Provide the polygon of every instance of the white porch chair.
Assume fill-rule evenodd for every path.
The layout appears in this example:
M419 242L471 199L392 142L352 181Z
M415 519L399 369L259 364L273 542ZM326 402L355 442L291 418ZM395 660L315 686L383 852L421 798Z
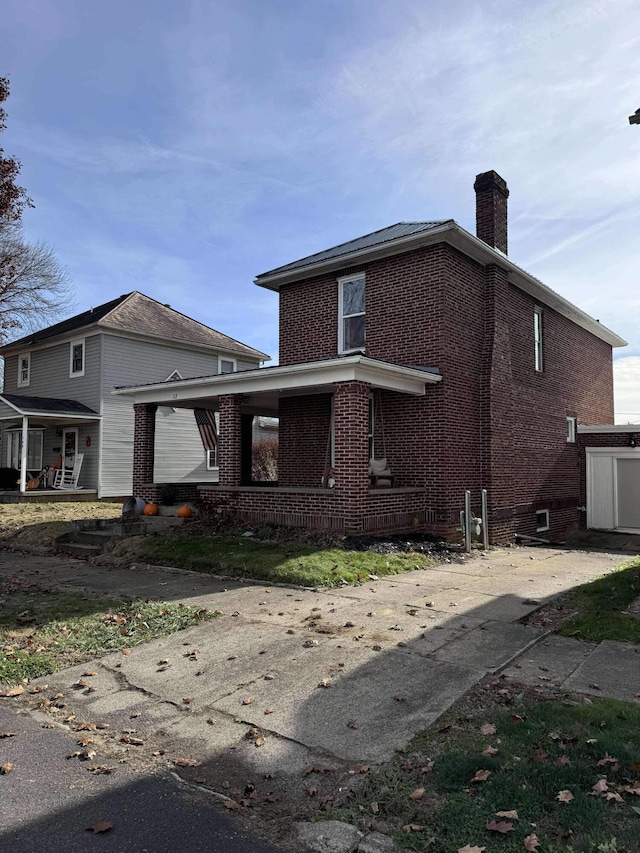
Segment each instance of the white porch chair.
M82 488L78 486L78 481L84 457L84 454L80 453L75 456L74 464L72 469L62 469L56 470L54 480L52 487L57 489L66 490L72 490Z

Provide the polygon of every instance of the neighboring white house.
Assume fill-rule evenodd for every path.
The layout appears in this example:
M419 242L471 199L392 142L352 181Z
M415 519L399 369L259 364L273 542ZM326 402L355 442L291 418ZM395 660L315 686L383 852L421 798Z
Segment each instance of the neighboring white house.
M0 347L0 355L4 357L4 389L0 397L0 466L20 469L23 435L27 435L26 479L36 474L46 465L53 465L60 456L63 467L71 464L77 452L85 455L78 485L96 491L99 498L131 495L134 418L132 399L111 394L115 386L145 384L253 369L268 359L267 355L206 326L136 291ZM155 482L217 482L215 454L205 452L193 411L162 406L157 412L155 442Z

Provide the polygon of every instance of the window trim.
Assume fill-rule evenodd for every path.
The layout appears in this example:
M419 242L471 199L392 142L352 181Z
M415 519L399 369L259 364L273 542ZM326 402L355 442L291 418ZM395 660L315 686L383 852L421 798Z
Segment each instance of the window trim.
M237 359L235 358L222 356L218 355L218 374L226 374L230 373L237 372ZM222 362L228 362L233 365L233 369L230 371L222 371Z
M577 422L577 418L573 416L566 416L567 430L566 443L576 443Z
M18 355L17 387L28 387L30 384L30 372L31 352L25 352ZM27 375L26 380L22 378L22 360L27 359Z
M30 466L28 456L27 457L27 470L32 471L41 470L43 466L44 450L44 427L29 427L27 439L27 454L29 450L29 443L37 434L39 438L39 465L38 459L34 460L36 464ZM12 468L13 456L13 445L14 441L18 441L18 455L20 455L20 446L22 438L22 427L11 427L6 429L7 439L7 466Z
M542 307L535 305L534 308L534 363L535 371L539 373L544 372L544 361L543 354L544 342L543 319L543 311Z
M183 376L181 374L179 370L175 369L165 378L164 382L169 382L183 380Z
M351 352L364 352L366 345L366 274L363 272L341 277L338 280L338 350L339 354L343 354ZM360 280L364 281L365 295L365 307L364 311L351 314L345 315L343 311L344 297L344 288L345 284ZM345 349L344 342L344 321L350 318L360 316L365 317L365 340L363 346L349 349Z
M70 340L70 351L69 374L70 378L81 377L85 375L86 355L86 349L85 338ZM82 369L78 371L74 371L73 367L74 355L74 347L81 346L82 348Z
M549 509L542 509L536 510L536 532L544 532L550 530L550 516ZM541 522L539 518L543 513L545 516L545 521Z

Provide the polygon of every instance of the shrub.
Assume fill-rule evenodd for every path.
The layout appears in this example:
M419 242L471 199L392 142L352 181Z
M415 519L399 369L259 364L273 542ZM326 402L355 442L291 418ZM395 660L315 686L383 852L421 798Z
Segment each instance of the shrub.
M277 436L268 436L259 439L254 442L252 449L252 480L257 481L277 481L277 475L278 440Z

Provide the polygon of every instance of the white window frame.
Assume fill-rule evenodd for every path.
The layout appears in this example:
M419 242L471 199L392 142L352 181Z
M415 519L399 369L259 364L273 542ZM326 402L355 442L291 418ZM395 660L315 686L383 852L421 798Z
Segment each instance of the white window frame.
M218 470L217 455L217 446L214 450L209 449L205 451L206 463L206 471Z
M358 273L342 277L338 279L338 314L339 318L338 329L338 352L341 354L349 352L357 352L365 350L366 340L366 277L365 273ZM344 298L344 288L346 284L361 280L364 282L365 292L365 311L345 315L343 310ZM344 338L344 323L346 319L359 316L365 316L365 341L362 347L358 347L350 349L345 349Z
M544 368L543 349L543 342L544 338L543 329L543 309L539 306L534 306L534 364L536 372L543 372Z
M567 430L566 443L575 443L576 441L577 417L566 416Z
M223 356L218 356L218 373L220 374L224 373L226 374L238 371L237 370L237 359ZM232 371L222 371L222 365L224 361L232 365Z
M550 530L550 514L548 509L540 509L536 511L536 532L544 532ZM545 520L540 519L540 516L544 514Z
M80 377L85 375L86 355L86 351L85 338L81 338L70 341L70 351L69 374L70 378ZM82 349L82 369L78 371L74 371L74 348L81 345Z
M30 369L31 353L19 353L18 360L18 364L17 387L28 387L30 384ZM27 374L25 379L22 374L22 362L26 359L27 368L26 372Z

